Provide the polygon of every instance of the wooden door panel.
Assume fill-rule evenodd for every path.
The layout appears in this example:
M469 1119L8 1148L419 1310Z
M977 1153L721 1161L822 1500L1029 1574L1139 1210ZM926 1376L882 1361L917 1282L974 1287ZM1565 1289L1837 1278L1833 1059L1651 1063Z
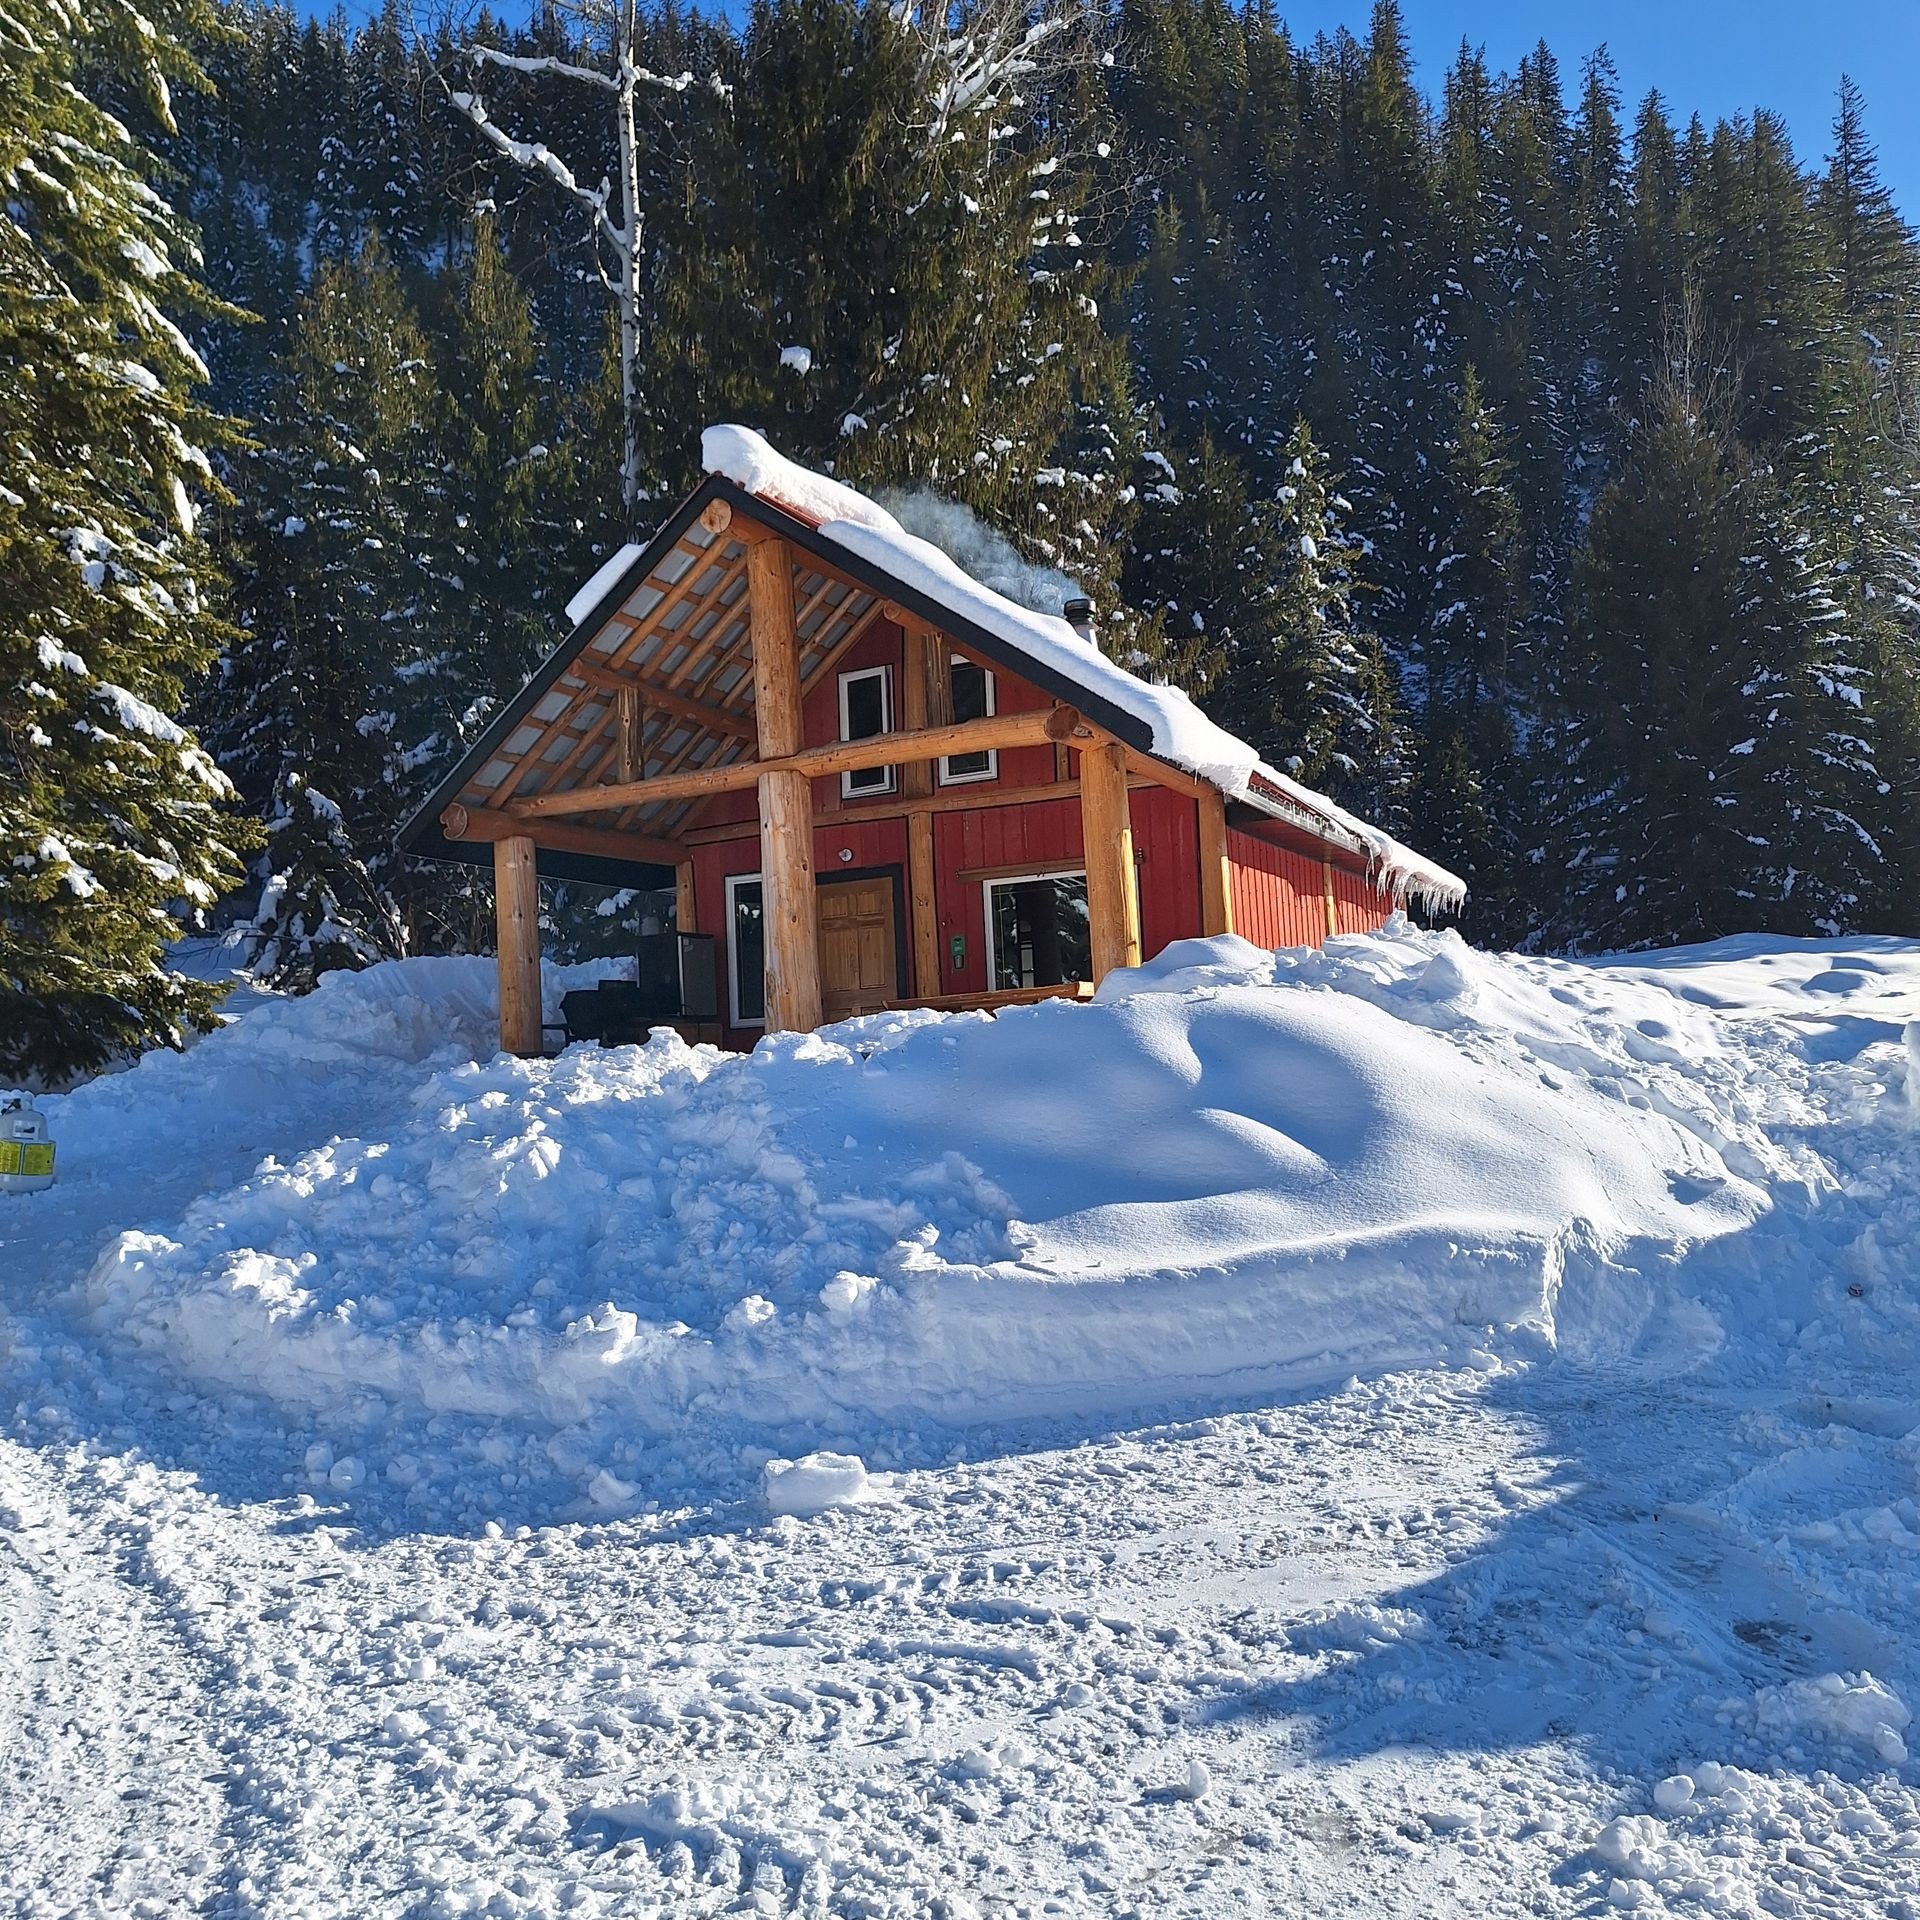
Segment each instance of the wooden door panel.
M819 961L824 1015L829 1019L846 1018L855 1013L875 1011L899 993L894 888L890 878L884 877L822 882L817 886Z

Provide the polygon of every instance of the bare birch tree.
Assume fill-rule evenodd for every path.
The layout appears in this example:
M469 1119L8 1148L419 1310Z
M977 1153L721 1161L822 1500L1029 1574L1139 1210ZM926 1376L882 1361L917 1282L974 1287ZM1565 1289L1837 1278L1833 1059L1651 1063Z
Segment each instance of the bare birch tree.
M671 75L653 71L638 59L640 0L558 0L557 10L579 21L581 58L512 53L475 41L456 56L469 84L449 91L450 101L492 147L515 166L546 179L586 210L600 278L615 300L619 318L623 424L622 497L630 517L639 502L641 481L638 420L644 258L638 112L640 96L683 94L696 84L690 71ZM918 132L930 151L958 137L961 123L978 120L993 130L995 115L1019 105L1021 88L1040 78L1061 55L1068 30L1095 18L1091 0L983 0L956 8L937 0L893 0L892 17L918 44L924 97ZM601 93L611 114L619 180L590 184L542 140L520 138L493 120L483 90L483 79L498 72L562 78ZM717 72L703 83L723 102L728 90Z
M595 245L595 264L602 282L614 298L619 318L623 432L622 500L630 517L639 503L641 478L638 430L640 322L643 293L644 225L640 196L639 99L644 94L679 94L694 86L692 73L657 73L638 60L639 0L585 0L562 9L582 22L582 54L590 58L602 41L599 61L510 53L477 41L469 43L458 56L470 79L465 90L449 89L450 102L498 152L518 168L544 177L585 209ZM488 70L562 78L600 92L612 117L619 185L604 177L590 185L543 141L518 138L493 120L481 87ZM716 74L707 83L717 98L725 98L725 86Z

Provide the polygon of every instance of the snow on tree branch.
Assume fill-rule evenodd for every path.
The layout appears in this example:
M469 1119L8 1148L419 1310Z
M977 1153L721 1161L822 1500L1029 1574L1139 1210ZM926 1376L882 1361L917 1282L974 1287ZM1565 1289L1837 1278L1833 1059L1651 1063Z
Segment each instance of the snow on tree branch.
M904 30L920 38L928 86L929 118L926 129L929 142L938 142L961 117L992 111L1010 98L1019 83L1045 72L1064 51L1068 29L1090 19L1083 0L1067 0L1036 13L1027 0L986 0L958 23L944 10L928 13L910 0L899 0L894 13Z
M608 211L611 187L604 179L598 188L583 187L565 162L542 143L521 141L510 136L490 118L484 101L477 95L454 90L449 96L451 102L499 152L521 168L542 173L592 212L605 236L616 249L623 249L629 244L626 226L614 223Z

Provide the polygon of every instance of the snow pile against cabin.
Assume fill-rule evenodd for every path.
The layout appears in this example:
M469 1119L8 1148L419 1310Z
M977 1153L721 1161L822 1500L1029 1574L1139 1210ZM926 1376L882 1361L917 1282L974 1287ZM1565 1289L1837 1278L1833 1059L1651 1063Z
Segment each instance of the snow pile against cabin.
M155 1168L156 1198L96 1247L72 1310L97 1341L151 1368L151 1393L208 1396L216 1449L236 1448L271 1477L350 1459L345 1489L374 1510L450 1519L482 1509L546 1517L751 1480L761 1458L836 1449L894 1466L935 1458L982 1423L1100 1420L1290 1390L1394 1365L1466 1363L1475 1352L1700 1355L1720 1341L1726 1310L1670 1282L1679 1255L1724 1243L1730 1285L1757 1224L1820 1186L1818 1169L1773 1138L1779 1025L1748 1035L1664 979L1489 957L1407 928L1273 956L1234 940L1183 944L1086 1005L874 1016L732 1056L675 1040L532 1061L468 1058L492 1018L486 961L405 962L328 980L310 1000L264 1006L183 1058L161 1056L49 1106L69 1175L32 1232L135 1167ZM266 1160L222 1147L208 1178L170 1182L180 1142L283 1142Z
M1214 723L1178 688L1150 685L1107 656L1058 615L1033 610L971 576L942 548L908 531L887 509L846 485L790 461L749 428L723 424L705 430L701 452L705 469L792 513L830 539L918 590L951 613L986 630L1035 665L1087 686L1151 729L1154 754L1236 799L1283 817L1302 814L1364 851L1381 887L1436 909L1456 908L1465 898L1464 882L1388 834L1268 765L1246 744Z

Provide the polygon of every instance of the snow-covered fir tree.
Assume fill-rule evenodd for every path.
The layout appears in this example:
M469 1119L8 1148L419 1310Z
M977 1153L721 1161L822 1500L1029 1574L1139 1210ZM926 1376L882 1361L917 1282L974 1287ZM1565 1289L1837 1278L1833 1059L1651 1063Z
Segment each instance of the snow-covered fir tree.
M143 1045L175 1041L211 1017L209 990L167 970L166 944L236 879L245 826L229 815L230 784L176 714L217 643L217 577L197 522L212 485L208 453L229 431L197 398L206 371L184 328L209 312L194 235L148 183L158 170L133 128L171 129L173 93L201 80L188 47L215 26L204 0L74 5L68 0L19 0L0 16L0 251L0 575L8 583L0 644L0 1077L62 1077ZM120 83L111 104L98 93L105 75Z
M1328 459L1303 418L1293 428L1273 521L1278 573L1266 623L1271 639L1240 668L1251 694L1243 713L1248 736L1282 769L1378 819L1396 821L1403 815L1408 777L1394 677L1362 606L1366 547L1348 529L1352 506L1339 490Z
M227 762L264 810L269 837L258 867L260 894L252 921L262 969L274 980L309 981L319 972L406 949L411 899L431 897L428 885L400 872L388 848L393 830L458 744L452 717L461 696L452 632L449 504L437 437L442 408L425 337L393 263L375 235L347 262L323 267L292 331L263 480L269 503L250 529L254 559L242 579L248 638L229 658L217 735Z
M1875 789L1866 680L1832 569L1806 534L1774 474L1742 449L1696 385L1697 367L1683 359L1656 382L1620 473L1597 501L1579 582L1574 633L1583 723L1569 749L1561 787L1567 884L1561 937L1600 948L1650 946L1748 927L1819 934L1857 921L1882 880L1882 855L1871 830Z
M1526 657L1531 617L1530 555L1521 510L1515 497L1509 437L1485 396L1475 367L1464 369L1439 491L1432 610L1416 655L1419 720L1419 817L1425 839L1472 887L1474 925L1490 934L1511 936L1524 929L1525 911L1511 895L1527 806L1518 752L1519 721L1533 704Z

